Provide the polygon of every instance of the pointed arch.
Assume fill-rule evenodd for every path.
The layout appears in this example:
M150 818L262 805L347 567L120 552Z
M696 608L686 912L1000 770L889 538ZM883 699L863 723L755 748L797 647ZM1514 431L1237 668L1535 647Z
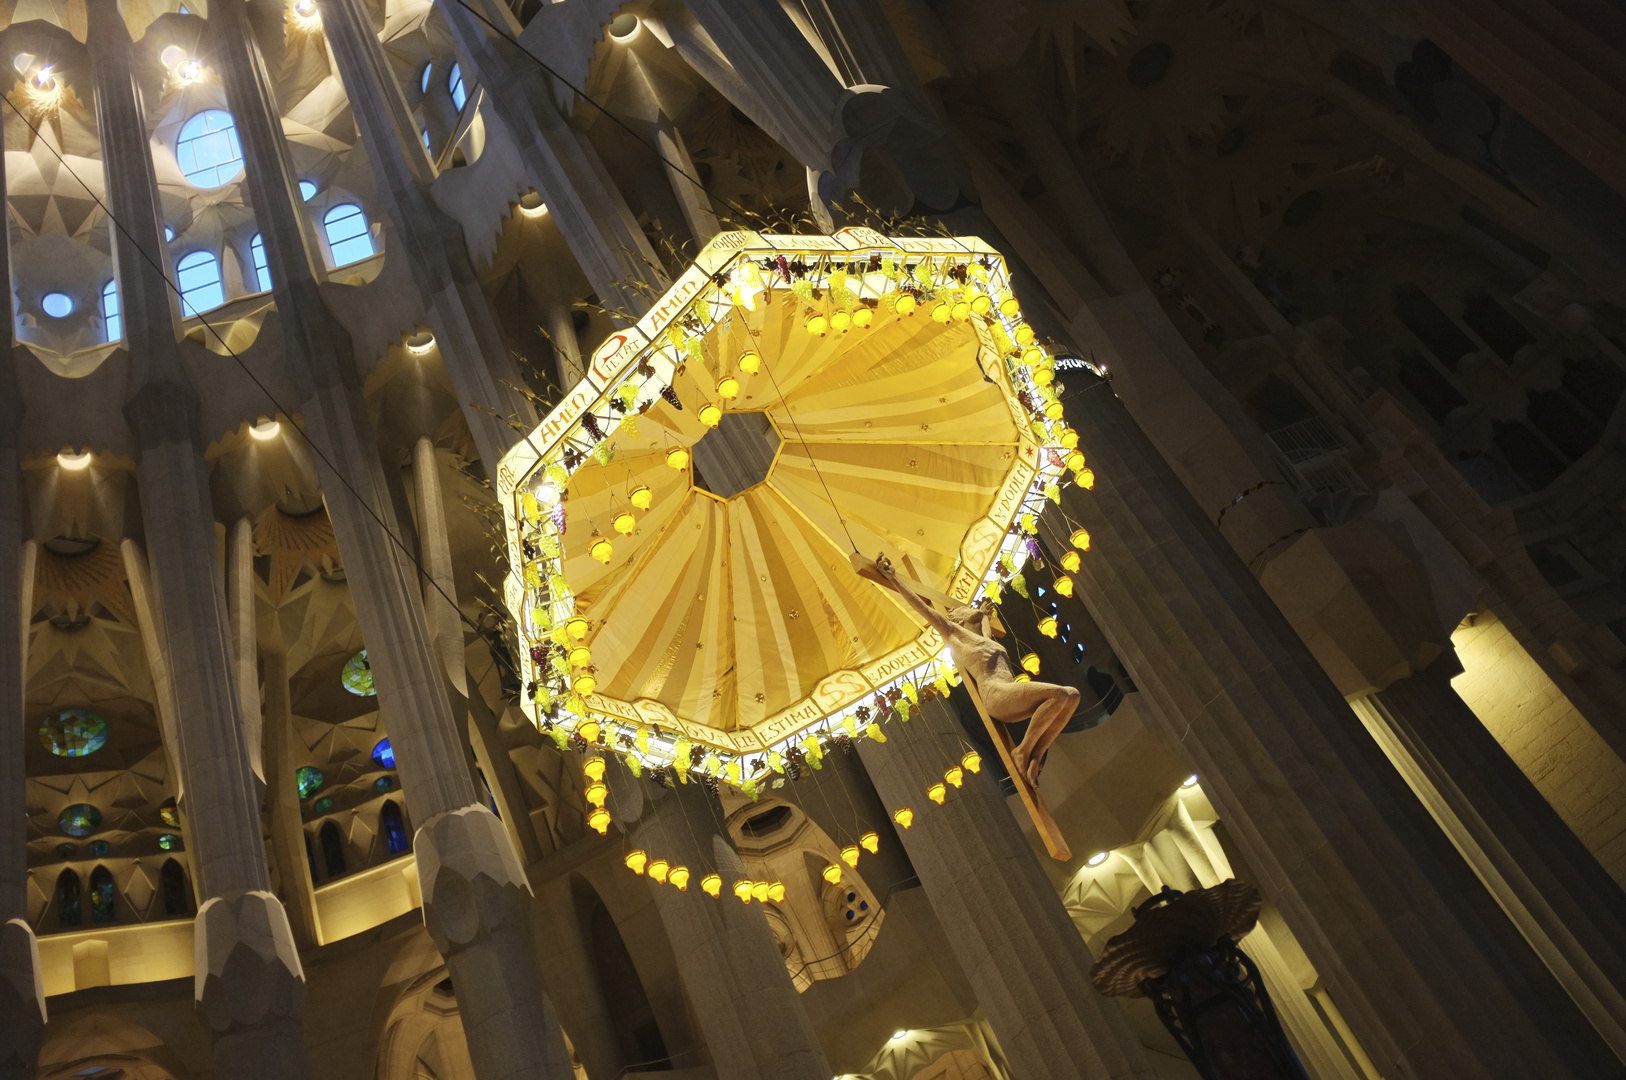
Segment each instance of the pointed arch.
M78 926L82 924L81 889L81 882L77 873L71 869L66 869L58 876L55 893L58 926Z
M336 824L332 821L327 821L319 831L319 841L322 851L327 878L331 879L344 875L347 871L343 839Z
M97 865L90 875L89 884L92 920L95 923L109 923L116 920L115 901L115 887L111 872L104 865Z
M190 891L184 869L176 859L170 858L164 864L159 875L166 916L186 916L191 914Z
M381 810L380 821L387 849L391 857L406 853L412 846L401 809L394 800L386 800Z

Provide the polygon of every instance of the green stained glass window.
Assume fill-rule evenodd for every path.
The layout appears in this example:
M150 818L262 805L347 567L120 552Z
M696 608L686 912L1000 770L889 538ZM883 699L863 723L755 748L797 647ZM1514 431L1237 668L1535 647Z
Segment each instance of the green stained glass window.
M341 682L346 690L359 696L374 696L376 692L373 675L367 652L364 648L348 660L341 673Z
M59 828L66 835L77 838L84 838L97 831L102 826L102 814L98 808L89 804L73 804L62 810L58 817Z
M65 757L84 757L104 747L108 737L108 726L105 720L92 710L81 708L69 708L56 713L41 723L38 734L42 743L53 755Z
M319 814L325 814L331 811L333 807L333 801L331 797L325 796L316 800L313 806L314 811Z
M93 857L99 858L107 855L111 846L104 840L93 840L87 846L88 853Z
M180 837L174 834L164 834L159 837L158 843L161 849L167 851L178 850L181 845L181 841Z
M312 766L301 766L296 771L295 777L299 797L303 799L307 798L322 787L325 782L324 774L318 769Z
M374 786L376 791L381 792L387 792L393 789L394 785L393 779L388 776L382 776L375 781Z

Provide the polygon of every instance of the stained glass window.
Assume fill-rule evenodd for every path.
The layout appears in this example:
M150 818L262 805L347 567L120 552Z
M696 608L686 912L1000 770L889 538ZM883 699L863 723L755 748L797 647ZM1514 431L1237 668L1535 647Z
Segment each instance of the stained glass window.
M38 733L42 744L54 755L65 757L84 757L104 747L108 737L108 727L104 719L92 710L81 708L69 708L54 714L41 723Z
M346 864L343 840L336 825L330 821L321 828L319 835L327 877L332 878L343 875L346 871Z
M388 851L392 856L406 853L410 847L410 842L400 808L392 799L384 803L380 816L380 822Z
M62 926L77 926L82 924L81 897L81 884L78 876L73 870L64 870L58 877L55 893L58 924Z
M102 825L102 814L98 808L90 804L73 804L63 809L58 816L59 829L66 835L77 838L84 838L96 832Z
M159 837L158 843L161 849L165 851L179 850L181 845L181 841L180 837L174 834L164 834Z
M366 649L363 649L348 660L341 673L341 682L345 689L358 696L372 696L377 693Z
M97 866L90 876L90 890L92 914L92 921L98 923L111 922L115 920L114 898L114 884L112 876L105 866Z
M110 846L106 840L93 840L87 846L87 850L90 856L98 858L106 856L110 850Z
M177 804L175 798L170 798L160 805L159 812L161 821L172 828L179 828L180 820Z
M176 860L170 859L163 864L160 876L166 915L177 915L184 916L190 914L190 908L188 900L189 892L184 870Z
M56 852L58 856L64 859L72 858L77 853L77 845L70 842L64 842L56 847Z
M372 760L381 767L393 770L396 766L394 751L389 738L385 737L379 740L371 752Z
M392 777L388 776L382 776L376 780L374 784L375 790L381 793L391 791L394 787L394 781Z
M318 814L325 814L329 812L333 809L333 801L331 797L323 796L315 801L313 805L313 810Z
M301 766L296 771L295 776L299 797L303 799L307 798L322 787L325 782L325 777L321 770L313 766Z

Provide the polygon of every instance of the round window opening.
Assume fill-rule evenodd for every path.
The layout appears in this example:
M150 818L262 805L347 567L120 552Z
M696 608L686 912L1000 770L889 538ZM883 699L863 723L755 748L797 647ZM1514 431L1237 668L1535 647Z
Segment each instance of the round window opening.
M84 757L102 748L108 740L108 726L105 720L91 709L69 708L49 717L41 723L38 733L42 744L54 755L64 757Z
M41 301L41 307L48 316L59 319L68 316L74 309L73 299L63 292L52 292L45 295Z
M193 184L201 188L219 187L236 178L243 170L243 157L233 117L224 110L206 110L191 117L181 126L176 146L176 157L184 176Z

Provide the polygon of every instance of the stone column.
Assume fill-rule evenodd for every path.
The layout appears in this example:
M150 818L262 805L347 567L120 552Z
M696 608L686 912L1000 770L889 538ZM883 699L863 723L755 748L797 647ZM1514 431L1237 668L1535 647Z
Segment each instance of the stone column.
M161 614L153 595L149 565L144 550L133 540L125 537L120 544L123 565L137 615L144 653L154 688L155 706L159 719L166 759L178 804L184 807L185 779L179 754L180 738L174 687L170 674L167 639L163 629Z
M458 692L466 692L465 651L462 618L456 602L456 588L434 442L425 435L419 438L413 449L413 478L417 508L417 529L425 612L428 629L450 685Z
M285 906L297 944L303 949L323 945L298 796L287 658L279 648L268 646L264 654L265 778L267 789L266 810L270 819L271 853L276 866Z
M1077 578L1090 611L1153 705L1165 733L1185 747L1228 829L1339 1002L1358 1037L1386 1077L1603 1077L1619 1070L1618 1062L1517 933L1379 750L1309 651L1105 383L1082 372L1068 375L1067 413L1096 472L1095 492L1067 489L1061 507L1095 538Z
M831 1070L764 915L757 904L745 905L732 895L732 884L745 878L745 868L726 835L720 807L712 807L698 782L669 790L632 777L618 760L606 771L613 788L611 811L632 846L691 870L692 878L686 891L653 882L649 883L718 1080L828 1080ZM722 878L722 895L714 900L700 889L701 878L714 869Z
M267 250L289 373L301 397L303 415L377 684L380 710L389 717L398 770L411 819L419 824L414 841L426 927L448 963L475 1071L480 1080L567 1080L571 1073L559 1024L545 992L529 938L529 885L502 824L479 801L468 767L465 745L425 621L418 569L408 553L350 354L350 341L320 300L302 203L268 76L242 0L223 0L211 7L210 38L244 151L247 186Z
M938 807L926 798L926 788L965 753L965 745L952 704L940 699L925 703L908 723L889 725L886 745L856 739L859 754L886 808L913 807L914 825L898 835L1015 1075L1031 1080L1081 1077L1150 1080L1156 1075L1118 1005L1103 998L1088 980L1093 958L989 773L973 774Z
M33 544L23 545L23 504L19 469L18 426L23 417L11 353L13 327L9 322L0 332L7 359L0 361L0 550L20 553L17 569L0 568L0 1080L24 1080L32 1076L46 1014L37 942L27 919L27 826L25 748L29 734L25 720L26 658L34 572ZM0 279L10 291L9 251L0 244ZM4 162L0 160L0 193L5 190Z
M656 142L668 180L697 247L702 247L722 229L711 207L707 192L699 184L695 165L677 129L668 123L656 129Z
M167 283L157 195L142 100L131 62L131 42L115 0L92 0L87 44L93 61L97 114L111 215L122 225L111 235L130 342L132 393L124 409L136 440L143 523L159 586L154 590L172 663L180 766L185 772L191 865L202 902L195 923L195 998L213 1039L217 1073L267 1080L308 1076L300 1029L304 990L303 973L285 913L269 889L256 792L233 670L233 658L196 396L180 364L177 347L178 304Z
M641 314L652 300L622 282L663 279L659 261L623 198L559 109L554 81L516 42L520 30L506 4L476 0L469 6L456 2L441 9L461 57L465 79L472 73L490 91L486 99L508 133L521 160L587 278L607 306ZM336 40L335 49L344 78L351 78Z
M561 392L569 392L584 375L584 368L581 356L579 339L574 326L571 308L563 304L557 304L550 307L547 314L549 339L553 347Z
M253 564L255 550L252 521L245 517L235 522L229 530L227 542L227 602L234 653L236 679L244 725L244 740L253 772L263 785L265 778L262 743L263 730L256 615L256 576Z

